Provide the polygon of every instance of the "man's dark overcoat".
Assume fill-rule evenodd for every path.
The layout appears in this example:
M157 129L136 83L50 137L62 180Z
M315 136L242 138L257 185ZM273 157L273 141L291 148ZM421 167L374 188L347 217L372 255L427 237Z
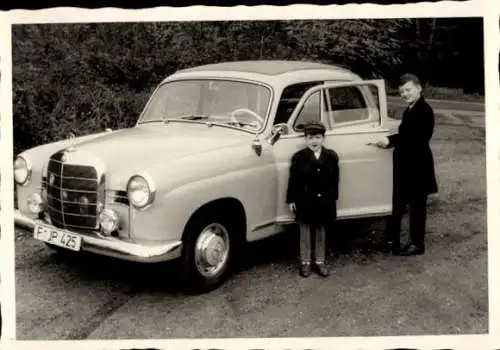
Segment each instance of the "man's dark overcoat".
M291 161L289 180L286 199L287 203L295 203L296 207L296 221L307 224L323 225L327 226L332 224L336 218L337 214L336 202L339 194L339 159L337 153L333 150L323 147L319 159L316 159L313 151L308 148L299 151L294 154Z
M427 195L438 192L437 182L435 174L434 162L430 144L434 129L435 119L432 108L421 96L414 106L405 110L397 134L389 136L389 147L394 147L393 156L393 197L398 200L406 200L413 198Z

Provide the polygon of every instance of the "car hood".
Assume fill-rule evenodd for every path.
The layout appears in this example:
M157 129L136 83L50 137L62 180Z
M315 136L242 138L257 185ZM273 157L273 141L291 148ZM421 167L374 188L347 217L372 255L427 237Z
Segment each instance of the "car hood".
M76 145L77 149L97 156L105 163L107 171L117 171L129 169L129 171L138 171L150 164L167 161L188 156L209 152L247 142L251 142L251 135L243 132L222 127L190 124L172 124L165 125L145 125L108 133L100 137L85 141Z

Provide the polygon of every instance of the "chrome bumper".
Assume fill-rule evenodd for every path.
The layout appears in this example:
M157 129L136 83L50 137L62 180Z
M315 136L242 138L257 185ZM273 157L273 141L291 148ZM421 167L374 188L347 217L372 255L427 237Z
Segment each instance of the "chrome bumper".
M104 255L124 260L140 262L159 262L172 260L180 257L182 245L182 241L177 241L146 244L126 242L116 238L112 237L90 236L76 233L82 237L83 244L81 250L101 255ZM14 214L15 226L17 228L33 232L35 225L39 220L29 218L23 215L19 210L15 210ZM51 226L46 223L40 221L40 223L46 226Z

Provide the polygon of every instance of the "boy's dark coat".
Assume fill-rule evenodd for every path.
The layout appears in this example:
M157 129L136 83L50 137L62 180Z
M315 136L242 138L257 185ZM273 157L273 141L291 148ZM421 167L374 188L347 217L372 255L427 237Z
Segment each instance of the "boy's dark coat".
M337 214L336 203L339 192L339 159L337 153L333 150L322 147L321 156L316 160L313 151L308 148L299 151L294 154L291 161L290 174L286 199L287 203L295 203L296 207L296 221L307 224L325 225L326 226L333 224Z
M394 147L393 158L393 196L398 199L406 200L413 196L413 198L438 192L433 156L429 143L434 131L435 117L432 109L422 96L411 109L406 109L403 115L397 134L389 136L389 147Z

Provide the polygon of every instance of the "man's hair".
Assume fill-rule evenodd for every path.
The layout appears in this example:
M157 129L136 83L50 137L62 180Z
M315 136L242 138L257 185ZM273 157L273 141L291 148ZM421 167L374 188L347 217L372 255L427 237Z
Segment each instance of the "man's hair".
M399 82L399 86L402 86L409 82L413 82L414 84L418 86L422 86L419 78L415 75L410 73L406 73L401 76Z

